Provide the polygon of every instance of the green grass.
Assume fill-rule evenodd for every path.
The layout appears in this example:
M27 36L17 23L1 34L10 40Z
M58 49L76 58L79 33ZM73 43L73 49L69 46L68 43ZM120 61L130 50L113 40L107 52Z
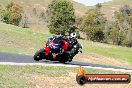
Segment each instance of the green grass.
M33 75L37 75L39 76L44 75L50 77L57 77L64 76L68 75L68 72L73 70L72 68L58 67L54 67L38 66L6 66L0 65L0 87L3 88L32 88L33 85L32 85L28 83L28 79L32 79L33 78L28 78L31 76L28 77L23 75L26 75L24 74L28 75L32 74Z
M3 88L31 88L31 87L28 83L27 85L26 79L22 78L22 74L21 74L19 69L17 67L5 66L0 66L0 77L1 75L0 80L0 87Z
M12 25L1 23L0 24L0 52L7 52L14 53L27 54L31 54L33 55L36 51L36 50L40 49L44 44L45 46L44 40L46 40L51 36L52 36L51 34L47 34L41 33L33 34L31 29L26 29L19 27L14 26ZM87 53L91 53L99 55L108 57L117 59L118 60L123 60L125 62L130 62L128 63L132 64L132 48L128 48L119 46L105 44L99 43L88 41L83 40L79 40L84 46L83 51Z
M46 66L10 66L0 65L0 87L3 88L31 88L34 86L28 82L28 81L32 79L30 75L38 75L38 77L40 76L41 78L41 75L48 77L64 77L69 76L69 72L78 73L78 68L62 67ZM120 73L121 75L121 72L106 71L102 70L101 70L85 69L87 74L103 74L114 73L112 74L116 73Z
M5 23L0 23L0 52L7 52L18 53L29 54L33 54L37 49L41 48L44 44L44 40L51 36L50 34L44 34L40 33L34 34L32 33L31 29L25 29L18 27L10 25L4 24Z
M108 57L117 59L118 60L123 60L125 63L125 61L131 64L132 64L132 48L128 48L119 46L111 45L100 43L95 42L87 41L80 40L80 42L84 45L85 49L84 47L84 52L86 52L100 55Z

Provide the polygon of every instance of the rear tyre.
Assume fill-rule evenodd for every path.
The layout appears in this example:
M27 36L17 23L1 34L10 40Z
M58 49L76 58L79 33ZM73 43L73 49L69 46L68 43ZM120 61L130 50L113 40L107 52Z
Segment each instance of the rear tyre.
M36 52L34 56L34 60L37 61L44 59L42 58L44 53L44 49L40 49L40 50Z

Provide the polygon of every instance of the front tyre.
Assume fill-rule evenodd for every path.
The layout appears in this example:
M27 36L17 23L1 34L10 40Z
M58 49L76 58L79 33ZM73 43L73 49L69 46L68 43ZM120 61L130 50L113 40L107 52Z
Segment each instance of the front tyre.
M40 50L36 52L34 56L34 60L37 61L42 60L42 57L44 56L42 56L44 52L44 49L40 49Z

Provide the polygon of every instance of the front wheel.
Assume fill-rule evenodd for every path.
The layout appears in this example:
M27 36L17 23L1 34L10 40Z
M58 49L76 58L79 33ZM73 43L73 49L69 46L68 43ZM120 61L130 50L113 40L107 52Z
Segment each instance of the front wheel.
M40 50L36 52L34 56L34 60L37 61L44 59L42 58L44 53L44 49L40 49Z

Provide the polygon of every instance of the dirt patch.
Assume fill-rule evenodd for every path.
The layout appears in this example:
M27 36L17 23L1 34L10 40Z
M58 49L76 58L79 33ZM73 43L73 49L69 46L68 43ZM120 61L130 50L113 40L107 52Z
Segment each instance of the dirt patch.
M111 58L100 56L93 54L79 54L77 55L73 58L77 58L75 59L83 62L86 62L96 64L108 65L121 67L132 68L132 64L131 66L128 62L127 64L127 61L118 60Z
M31 74L26 74L23 76L27 78L25 79L28 79L28 83L33 86L31 87L33 88L131 88L132 86L132 82L128 84L86 84L82 86L78 85L75 79L76 79L76 73L74 73L70 72L68 76L58 77L49 77L45 75Z

